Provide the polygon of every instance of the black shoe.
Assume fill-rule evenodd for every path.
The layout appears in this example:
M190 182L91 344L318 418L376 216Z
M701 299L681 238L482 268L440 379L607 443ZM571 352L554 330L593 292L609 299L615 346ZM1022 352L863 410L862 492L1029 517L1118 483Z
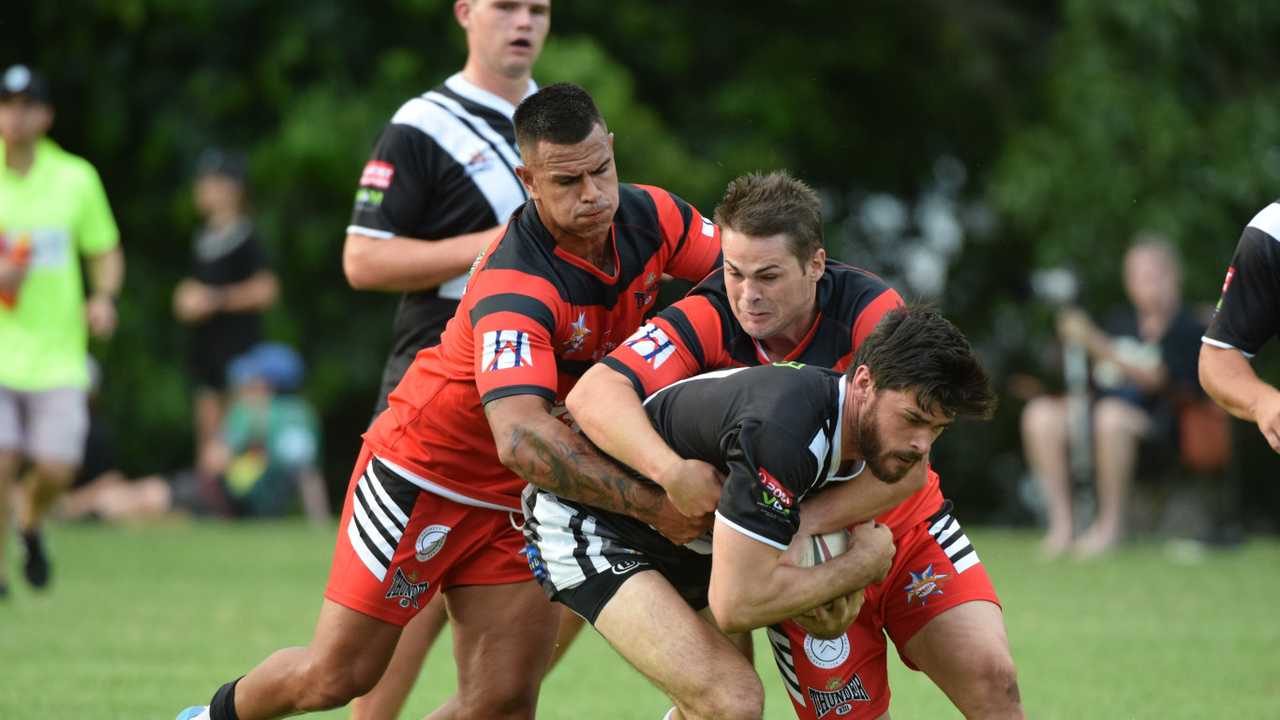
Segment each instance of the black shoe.
M41 536L39 531L22 532L22 536L26 549L26 559L24 565L24 571L26 578L32 587L36 589L42 589L46 587L50 580L51 571L50 564L44 550Z

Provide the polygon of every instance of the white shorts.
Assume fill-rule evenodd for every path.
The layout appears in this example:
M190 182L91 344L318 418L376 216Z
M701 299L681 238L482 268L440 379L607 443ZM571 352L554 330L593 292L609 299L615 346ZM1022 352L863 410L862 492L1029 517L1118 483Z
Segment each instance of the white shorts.
M88 427L87 391L79 388L60 388L38 391L23 391L0 386L0 451L16 452L33 461L52 462L78 467L82 460Z

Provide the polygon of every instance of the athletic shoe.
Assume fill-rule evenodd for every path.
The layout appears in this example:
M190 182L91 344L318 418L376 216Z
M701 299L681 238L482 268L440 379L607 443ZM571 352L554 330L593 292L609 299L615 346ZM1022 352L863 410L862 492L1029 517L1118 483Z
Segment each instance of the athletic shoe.
M50 564L44 550L41 536L39 531L30 531L21 533L26 549L26 559L24 565L24 573L31 586L36 589L43 589L49 584L51 571Z
M193 706L185 709L178 714L175 720L196 720L202 717L206 712L209 706Z

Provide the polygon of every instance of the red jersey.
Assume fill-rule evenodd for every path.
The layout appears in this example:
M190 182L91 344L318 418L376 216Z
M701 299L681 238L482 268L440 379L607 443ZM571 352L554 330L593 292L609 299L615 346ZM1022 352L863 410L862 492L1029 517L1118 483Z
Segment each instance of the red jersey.
M642 399L674 382L713 370L771 363L756 340L743 330L732 311L722 272L717 270L691 291L688 296L662 311L602 362L629 378ZM816 288L817 317L799 345L781 361L791 361L846 371L857 348L888 311L904 304L901 296L873 273L830 260ZM937 511L943 502L939 479L930 467L925 487L877 519L890 527L896 538Z
M420 351L389 398L389 409L379 416L364 437L376 456L415 485L465 504L520 512L519 496L526 482L501 464L482 405L507 396L532 394L558 405L584 371L633 333L654 304L662 274L693 280L702 278L720 263L719 229L685 201L659 188L622 184L609 242L614 253L613 274L606 274L589 262L558 248L531 201L514 213L502 237L478 261L456 313L448 323L439 345Z

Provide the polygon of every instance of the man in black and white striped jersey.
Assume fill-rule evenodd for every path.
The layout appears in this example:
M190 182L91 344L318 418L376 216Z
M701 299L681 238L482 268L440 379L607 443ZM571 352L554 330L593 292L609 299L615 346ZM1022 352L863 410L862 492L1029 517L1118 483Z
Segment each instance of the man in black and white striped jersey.
M393 344L384 368L374 413L385 411L388 397L419 350L437 344L463 293L469 268L490 241L499 236L512 211L524 204L528 197L514 170L520 162L512 122L515 105L538 89L530 74L543 45L550 25L550 0L455 0L455 17L467 35L468 57L462 70L431 90L404 103L382 131L361 176L343 252L343 270L353 289L402 292L393 327ZM408 626L387 672L374 690L353 703L353 720L382 720L397 717L428 651L444 622L443 593Z

